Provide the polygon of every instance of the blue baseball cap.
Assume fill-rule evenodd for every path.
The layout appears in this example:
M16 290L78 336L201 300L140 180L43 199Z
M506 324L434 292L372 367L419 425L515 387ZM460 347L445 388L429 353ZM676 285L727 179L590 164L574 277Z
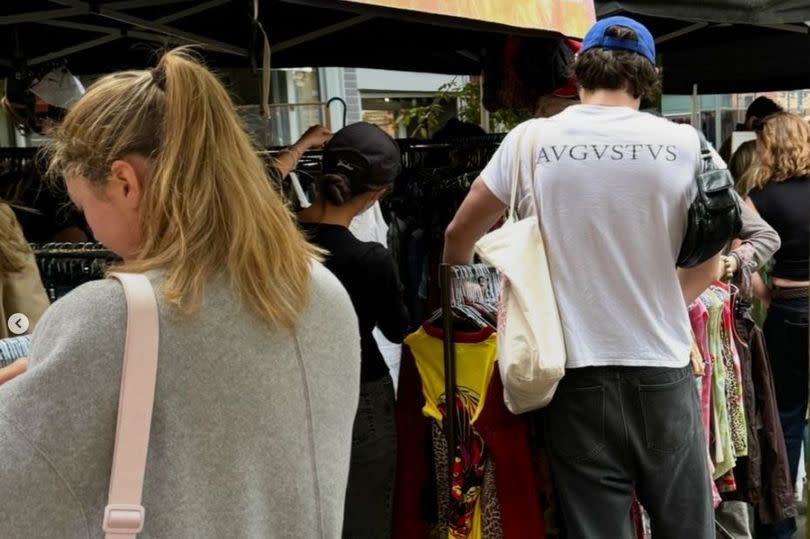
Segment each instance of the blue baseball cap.
M654 65L656 64L655 42L652 35L646 27L637 21L624 16L613 16L601 20L594 24L588 32L583 41L580 54L592 48L601 48L609 50L625 50L634 52L645 57ZM635 32L638 40L616 38L605 34L608 29L615 26L626 28Z

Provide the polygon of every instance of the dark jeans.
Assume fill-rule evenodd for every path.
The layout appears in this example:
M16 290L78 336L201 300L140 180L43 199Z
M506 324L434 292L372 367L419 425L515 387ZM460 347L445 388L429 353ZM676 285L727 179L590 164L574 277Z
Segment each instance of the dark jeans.
M387 539L391 537L393 497L396 468L396 434L394 418L394 388L390 376L386 375L379 380L361 384L359 405L353 429L352 449L344 519L343 537L347 539Z
M777 404L786 445L792 483L796 481L805 426L808 401L808 330L808 298L774 301L770 307L764 327L764 333L773 374ZM767 537L778 539L790 538L796 530L795 520L791 518L774 524L769 530L766 526Z
M632 537L630 508L635 494L650 515L654 539L707 539L715 537L710 477L696 384L690 369L615 367L570 369L563 379L545 415L546 432L551 468L569 539L624 539Z

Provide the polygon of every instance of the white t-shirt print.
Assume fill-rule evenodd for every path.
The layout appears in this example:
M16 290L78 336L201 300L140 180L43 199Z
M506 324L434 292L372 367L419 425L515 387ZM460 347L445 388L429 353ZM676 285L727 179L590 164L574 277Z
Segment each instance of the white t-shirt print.
M520 156L521 180L519 195L521 214L533 210L528 182L531 177L567 347L568 368L595 366L638 366L683 367L689 362L691 338L688 314L676 274L676 260L685 233L687 212L696 192L694 177L700 162L700 142L695 129L628 108L574 105L553 118L527 121L509 133L481 175L491 193L508 205L515 160L518 156L518 146L525 130L538 130L534 176L528 146Z

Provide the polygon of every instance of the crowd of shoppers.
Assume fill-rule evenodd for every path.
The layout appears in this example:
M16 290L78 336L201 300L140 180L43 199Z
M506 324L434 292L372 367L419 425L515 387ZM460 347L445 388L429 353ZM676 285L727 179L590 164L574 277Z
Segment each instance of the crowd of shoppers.
M396 267L384 246L359 241L349 230L352 221L389 191L402 161L397 144L379 128L362 122L333 133L316 125L282 155L269 173L254 149L221 82L184 49L166 53L154 69L116 73L99 79L64 117L46 151L52 175L60 178L97 239L123 259L117 271L146 274L157 294L160 313L159 367L143 497L146 537L208 537L385 538L391 535L397 442L394 421L394 384L372 332L377 327L390 342L401 343L409 326ZM446 230L444 262L470 264L475 243L503 217L515 180L522 200L533 200L544 239L567 350L567 372L544 416L551 468L569 538L629 537L631 504L636 497L650 514L654 539L714 537L714 514L700 406L690 366L692 342L687 306L725 273L760 269L773 256L772 288L758 288L770 308L765 330L792 477L796 478L806 422L808 393L808 255L810 179L810 125L766 100L754 101L745 122L758 136L727 157L741 193L742 230L728 248L694 268L676 267L702 157L696 130L641 111L642 101L654 102L662 91L653 35L635 20L614 16L593 25L570 68L579 99L566 95L550 117L526 121L508 134ZM24 311L36 326L27 367L0 374L0 493L0 535L4 537L101 537L103 531L127 325L127 300L115 280L88 283L48 308L30 252L8 207L0 204L0 315ZM273 187L271 176L287 176L307 148L323 147L323 175L317 179L313 203L294 215ZM793 521L774 524L772 537L790 537Z

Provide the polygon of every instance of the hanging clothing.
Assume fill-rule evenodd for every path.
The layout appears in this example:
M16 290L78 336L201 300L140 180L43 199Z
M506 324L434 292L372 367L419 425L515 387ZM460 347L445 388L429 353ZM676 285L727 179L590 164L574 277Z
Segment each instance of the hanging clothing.
M752 428L754 445L749 446L749 457L740 461L737 474L740 478L739 490L743 499L755 506L759 523L770 523L795 516L796 509L786 449L777 406L776 393L763 334L752 318L748 308L741 306L737 326L740 337L748 346L739 348L743 354L742 363L750 363L753 392ZM751 447L756 447L757 451L751 451Z
M483 538L497 537L496 513L488 496L488 475L494 475L500 519L500 528L504 539L545 538L545 526L540 501L540 493L529 444L529 431L526 417L510 414L503 402L503 388L495 362L496 337L489 329L476 333L455 333L459 395L457 407L467 401L468 407L458 415L466 414L466 425L475 417L472 427L459 434L459 440L468 445L466 452L456 449L463 466L464 458L474 453L470 449L483 440L483 451L489 456L483 468L478 507L472 514L475 530L479 530ZM441 515L452 514L456 519L460 514L447 509L450 480L447 476L446 455L434 454L434 438L431 425L439 425L444 408L443 332L431 326L426 326L407 338L403 353L399 398L397 404L398 470L395 488L394 539L421 539L431 536L431 529L448 530ZM452 502L457 510L468 511L457 499ZM473 406L471 397L478 392L479 406Z
M456 349L456 369L458 393L463 405L462 411L467 417L465 418L470 425L474 425L483 409L489 383L497 360L495 332L490 328L483 328L479 334L469 334L459 333L455 335ZM443 351L442 331L426 323L424 326L406 338L405 343L411 350L420 374L425 400L424 414L440 422L444 419L445 391Z
M355 237L364 242L376 242L388 248L388 226L383 216L379 202L375 202L373 206L355 217L349 225L349 229Z
M689 308L690 319L695 340L697 346L705 363L703 376L700 380L700 390L702 417L705 434L707 449L710 444L711 422L711 399L713 359L709 351L708 346L707 326L709 314L707 309L704 303L700 301L695 301Z
M726 396L729 409L729 423L735 457L743 457L748 455L748 445L747 426L744 408L743 381L740 360L734 338L731 301L724 301L722 318L721 333L723 360L727 375ZM730 298L728 285L717 285L725 293L724 297Z
M720 330L721 330L724 304L726 298L713 288L708 290L699 299L706 305L709 316L707 330L709 350L713 362L712 385L712 398L714 433L714 444L713 461L715 465L714 479L719 479L726 475L735 465L734 449L731 434L726 393L727 376L723 358L723 348Z
M449 524L449 537L453 539L479 539L481 535L481 511L480 496L486 464L489 454L483 438L474 426L483 408L496 360L496 340L491 329L487 328L480 336L468 337L457 336L457 352L456 359L457 389L456 402L449 404L455 407L457 420L457 445L451 471L451 520ZM424 414L439 422L443 422L448 404L446 400L443 362L436 360L443 357L443 341L436 336L436 330L427 325L405 339L405 343L413 355L420 374L425 399Z

